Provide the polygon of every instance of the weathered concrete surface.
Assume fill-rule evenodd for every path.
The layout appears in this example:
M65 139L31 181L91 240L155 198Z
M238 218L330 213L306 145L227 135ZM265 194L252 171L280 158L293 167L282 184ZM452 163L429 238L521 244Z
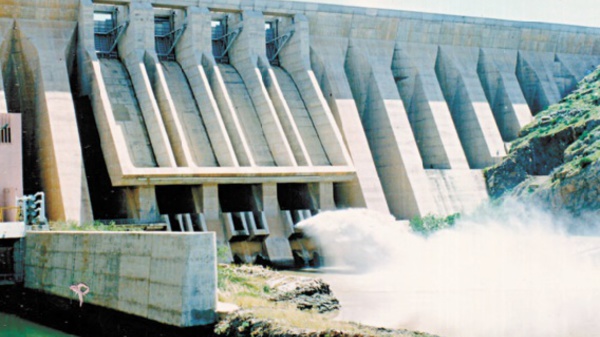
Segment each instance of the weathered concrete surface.
M18 48L21 52L13 56L21 67L21 73L17 72L25 81L18 90L22 104L23 122L27 151L24 151L26 164L32 165L31 173L39 180L39 186L29 186L30 188L43 189L47 196L47 211L50 218L60 220L80 220L87 221L93 219L86 176L82 158L82 152L69 80L69 73L72 68L74 59L70 53L75 43L76 22L18 19L15 23L14 36L14 48Z
M216 246L214 233L128 233L106 232L28 232L25 245L25 287L54 295L77 300L77 295L68 287L84 282L91 290L84 298L84 302L140 316L166 324L185 327L214 323L216 306Z
M81 114L93 113L100 140L93 150L102 153L112 188L124 195L122 205L129 217L148 220L166 212L160 210L156 185L183 186L194 192L178 202L194 206L173 214L206 213L207 227L222 234L222 212L215 191L223 184L258 185L277 192L280 184L320 184L332 190L327 207L366 207L392 213L398 218L471 209L471 196L484 201L479 170L505 156L505 146L534 113L559 100L600 58L600 29L587 28L307 3L254 0L138 0L0 1L4 31L0 49L3 81L7 94L24 87L20 100L7 98L7 108L24 107L27 162L39 172L40 185L49 197L50 218L92 219L87 182L82 157L72 105L72 94L92 105ZM118 5L117 24L129 24L117 46L118 60L99 61L94 46L94 10ZM186 27L175 49L174 61L160 62L155 50L154 17L173 14L173 29ZM218 64L212 54L211 20L228 17L228 33L242 29L229 50L229 65ZM293 33L279 54L279 66L272 66L266 56L264 22L277 23L278 35ZM270 225L277 226L280 194L269 196L275 206L251 211L266 212ZM27 73L16 79L15 62ZM79 86L70 87L69 74ZM280 235L272 229L269 241Z

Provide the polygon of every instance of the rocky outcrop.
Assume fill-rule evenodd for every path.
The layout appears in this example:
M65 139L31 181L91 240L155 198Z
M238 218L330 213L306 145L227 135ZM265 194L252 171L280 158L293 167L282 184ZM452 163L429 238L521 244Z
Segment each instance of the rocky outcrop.
M507 195L516 196L523 199L533 199L537 202L543 202L556 210L565 209L575 214L600 209L599 193L600 125L600 68L579 83L578 89L557 104L538 114L533 122L522 130L519 138L515 141L509 154L501 163L484 171L489 193L492 198L498 198Z
M317 331L305 329L285 327L278 323L272 320L260 319L253 317L251 312L241 311L218 323L215 329L216 336L237 337L372 337L380 336L385 337L397 336L404 337L436 337L425 333L402 330L395 330L379 328L373 328L355 324L357 329L362 332L349 332L332 329Z
M298 310L314 310L320 313L325 313L335 311L340 309L339 302L331 290L329 285L320 279L316 278L286 275L260 266L243 265L237 266L232 269L236 274L254 277L262 278L266 280L266 285L269 289L269 293L268 300L275 302L286 302L294 304Z
M322 280L304 277L289 277L286 276L272 279L267 282L271 289L273 294L270 299L278 302L282 301L294 303L299 310L315 310L321 313L335 311L340 309L339 301L334 296L328 284Z

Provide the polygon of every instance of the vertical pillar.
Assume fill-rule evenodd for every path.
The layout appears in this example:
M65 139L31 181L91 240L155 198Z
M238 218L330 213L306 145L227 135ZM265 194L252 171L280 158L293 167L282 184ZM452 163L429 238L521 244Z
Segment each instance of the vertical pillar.
M311 196L314 196L318 203L318 207L320 211L326 211L335 210L336 208L334 197L334 188L332 182L317 182L319 183L309 184Z
M155 221L159 219L159 212L157 204L155 188L154 186L141 186L137 187L129 187L125 188L125 193L127 205L128 218L137 219L143 221Z
M468 169L468 163L449 110L436 76L435 66L438 50L437 46L429 44L403 43L395 46L392 69L398 90L406 108L410 122L422 158L424 169Z
M395 45L395 41L360 39L351 39L346 64L346 71L350 79L351 88L361 115L363 125L391 213L400 218L411 218L417 215L425 215L438 212L428 187L429 183L424 171L421 157L410 124L406 110L398 92L391 68Z
M481 49L479 57L478 71L484 90L493 112L495 119L504 141L508 142L517 138L520 130L532 120L532 115L519 84L515 71L517 64L517 51L501 50Z
M279 118L262 80L262 75L259 66L268 70L270 67L266 57L265 45L264 18L261 12L245 11L240 15L232 17L231 25L240 24L244 27L229 52L231 63L236 69L244 82L260 120L268 146L277 165L282 166L297 166L297 162L282 126Z
M558 87L554 79L554 65L555 53L547 53L518 51L516 74L522 90L531 111L534 115L539 112L545 109L550 105L558 102L561 97Z
M176 167L177 165L157 101L154 97L150 80L144 61L147 46L154 46L154 11L150 3L132 2L129 6L129 17L120 17L119 23L129 19L129 24L118 45L119 55L129 73L140 108L144 117L144 120L157 163L162 167Z
M268 255L271 262L275 265L283 267L291 267L294 263L290 244L286 234L277 195L277 184L273 183L264 183L262 185L263 209L269 228L270 233L264 243Z
M69 77L69 65L65 57L74 51L76 23L50 24L41 20L17 20L15 32L22 64L27 70L20 73L28 80L36 84L32 87L20 88L21 102L27 101L28 118L34 119L31 138L34 143L29 145L36 150L30 154L39 166L40 179L42 187L47 196L47 207L48 215L51 220L72 220L82 222L91 221L93 217L78 130Z
M311 40L311 47L313 51L311 55L312 66L317 77L321 79L320 85L325 95L328 104L342 133L351 158L357 174L357 178L351 182L336 185L336 193L341 206L356 207L365 207L389 214L389 209L381 183L378 176L366 135L361 123L360 116L345 73L344 66L346 57L347 41L342 39L332 39L314 36Z
M279 22L279 30L293 31L293 35L279 54L279 59L282 66L291 76L304 102L318 136L314 139L305 139L309 152L314 152L313 146L322 146L330 163L334 165L348 165L352 162L341 133L336 123L334 117L320 88L310 62L309 25L307 17L302 14L296 14L293 19L287 18Z
M221 211L219 201L218 188L218 184L205 184L201 186L192 187L192 193L196 207L196 211L203 214L209 231L213 231L217 233L217 240L218 244L222 244L226 243L225 235L223 229L221 218Z
M189 7L187 11L187 27L177 45L175 50L177 61L181 66L186 76L200 112L216 158L220 166L239 166L227 129L209 83L207 75L202 65L203 59L213 63L211 47L211 15L209 10L205 8Z
M506 155L504 144L482 86L477 71L479 50L475 48L448 46L440 46L436 63L436 73L446 100L449 107L463 147L471 168L476 169L482 169L499 161Z

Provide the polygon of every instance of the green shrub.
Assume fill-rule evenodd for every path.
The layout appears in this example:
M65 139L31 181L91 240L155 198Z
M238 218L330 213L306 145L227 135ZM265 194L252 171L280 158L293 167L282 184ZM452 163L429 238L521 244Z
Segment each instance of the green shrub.
M428 215L424 217L417 216L410 220L410 226L413 231L422 235L427 236L431 234L440 230L453 227L458 219L460 218L460 213L456 213L445 217L441 217L432 215Z
M593 161L592 159L588 157L583 157L579 162L579 166L582 168L584 168L590 165Z
M85 223L81 224L77 222L73 221L63 222L65 221L60 221L56 222L51 222L50 225L51 230L60 231L126 231L131 229L126 226L118 225L111 221L107 224L98 221Z

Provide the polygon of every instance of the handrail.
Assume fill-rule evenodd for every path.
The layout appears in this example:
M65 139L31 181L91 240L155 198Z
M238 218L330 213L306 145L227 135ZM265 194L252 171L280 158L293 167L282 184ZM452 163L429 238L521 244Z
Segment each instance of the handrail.
M155 35L155 38L161 39L166 38L168 38L173 35L174 37L171 45L166 53L157 53L159 57L160 56L167 56L171 54L179 41L184 32L187 27L187 23L184 23L181 27L166 34L160 35Z
M291 38L294 33L294 30L292 30L267 42L266 44L272 44L276 49L275 53L269 58L270 62L275 60L283 48Z
M120 28L126 24L122 24L120 25L115 27L108 31L102 32L104 31L95 31L94 34L97 35L108 35L112 33Z
M187 25L185 22L180 28L176 29L173 30L167 33L160 35L155 35L156 38L164 38L174 34L185 29Z
M280 36L277 36L270 40L266 42L266 44L273 43L274 43L279 40L286 38L291 37L291 36L294 32L295 31L291 30L290 31Z
M239 27L234 30L228 33L217 38L212 38L212 41L216 41L223 40L229 36L230 35L237 34L242 31L242 27Z
M128 20L122 24L118 26L107 32L94 32L95 35L107 36L114 35L114 40L112 44L108 50L96 50L97 53L102 54L111 54L115 49L120 39L127 28L129 24Z

